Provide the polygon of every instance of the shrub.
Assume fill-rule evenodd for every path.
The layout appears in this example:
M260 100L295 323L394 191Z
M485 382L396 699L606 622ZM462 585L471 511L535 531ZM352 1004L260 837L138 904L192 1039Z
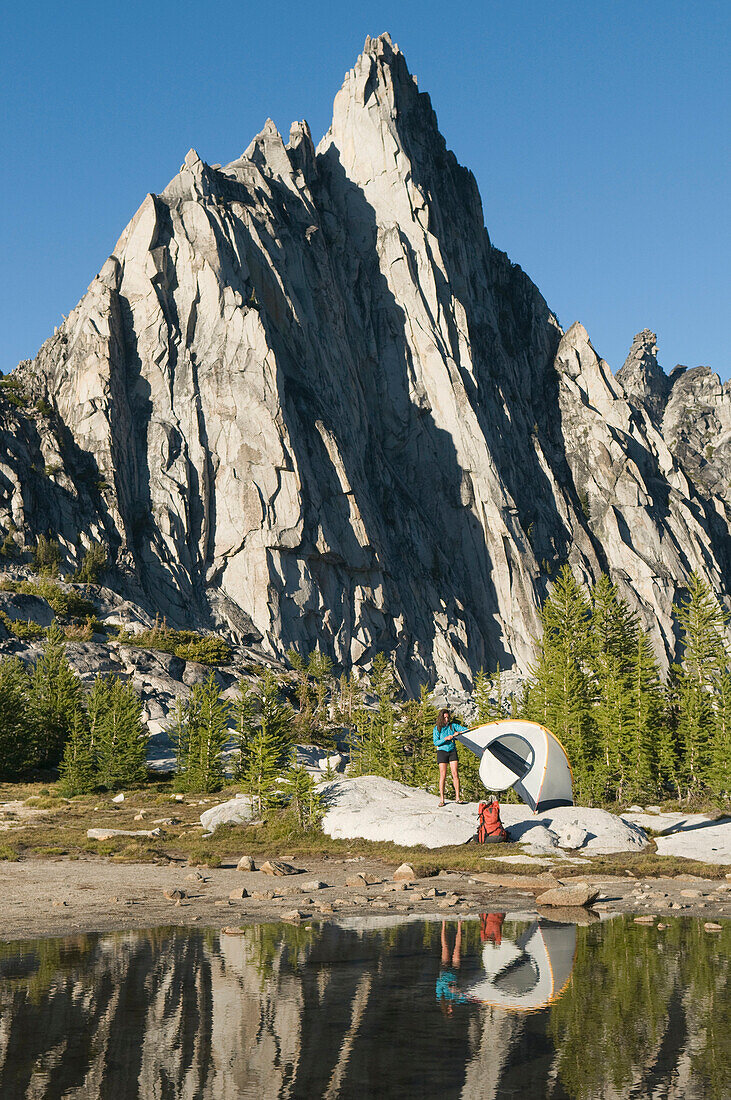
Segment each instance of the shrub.
M191 660L210 665L228 664L232 655L230 646L222 639L214 635L206 635L191 631L170 629L164 621L157 620L150 630L135 633L120 629L116 639L124 644L153 649L175 655L185 660Z
M27 395L21 383L15 378L8 376L0 378L0 394L12 405L20 408L26 405L28 400Z
M46 630L43 626L31 620L13 620L4 612L0 611L0 620L11 634L22 640L34 640L45 636Z
M312 831L318 829L325 810L323 796L318 790L314 779L304 767L298 766L293 758L290 768L286 773L281 788L282 794L296 818L300 828L306 831Z
M58 541L40 534L37 541L33 557L34 567L38 573L50 575L58 575L62 557L60 545Z
M105 547L99 543L92 543L90 547L85 550L81 563L73 579L83 583L97 584L108 565L108 559Z

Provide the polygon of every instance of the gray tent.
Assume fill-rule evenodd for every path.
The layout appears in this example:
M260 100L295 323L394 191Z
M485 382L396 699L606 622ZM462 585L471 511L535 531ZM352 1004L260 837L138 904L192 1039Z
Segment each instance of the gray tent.
M481 725L458 735L458 740L480 758L480 779L488 791L501 791L513 787L524 802L535 812L542 812L556 807L573 805L573 793L571 768L563 746L551 732L539 724L521 720L506 720Z

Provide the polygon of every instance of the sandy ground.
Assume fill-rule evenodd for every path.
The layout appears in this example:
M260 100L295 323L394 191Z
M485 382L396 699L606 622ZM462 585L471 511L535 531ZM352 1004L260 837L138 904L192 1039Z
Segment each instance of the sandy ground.
M97 859L81 860L25 860L1 865L0 939L7 940L175 925L220 927L283 919L296 908L302 919L345 920L398 914L466 916L488 911L535 910L535 897L544 887L529 879L490 876L487 883L468 873L443 873L401 887L393 882L393 868L362 859L296 861L304 873L274 878L259 871L238 872L234 865L198 870L199 879L190 878L197 870L189 866L113 863ZM601 893L593 908L599 913L622 912L641 914L701 916L708 920L731 919L731 880L703 880L690 875L649 880L594 875L581 880L594 883ZM273 891L277 897L230 900L230 893L241 886L250 893ZM370 885L347 886L345 881L363 871L380 880ZM563 919L592 919L592 914L562 910ZM182 890L186 897L170 901L162 891ZM309 885L318 880L327 886L318 890ZM426 894L436 888L437 897ZM563 880L577 872L568 871Z

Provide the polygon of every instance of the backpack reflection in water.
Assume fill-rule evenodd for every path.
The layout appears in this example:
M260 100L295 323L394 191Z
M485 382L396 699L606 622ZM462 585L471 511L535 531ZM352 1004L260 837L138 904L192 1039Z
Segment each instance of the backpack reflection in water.
M441 968L436 983L436 998L445 1015L452 1015L454 1004L468 1003L471 999L460 992L457 985L457 973L461 965L461 954L462 922L458 920L454 949L450 953L447 931L447 922L443 919L441 934Z

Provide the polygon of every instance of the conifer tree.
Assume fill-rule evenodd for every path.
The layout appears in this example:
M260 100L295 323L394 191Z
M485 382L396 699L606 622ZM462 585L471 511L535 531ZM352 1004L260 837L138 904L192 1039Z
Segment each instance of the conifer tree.
M419 700L409 700L403 707L400 726L400 736L404 753L403 778L405 782L428 789L436 784L435 753L432 734L437 715L437 709L429 698L428 688L422 684Z
M576 790L581 798L591 794L591 766L594 747L590 711L592 692L588 671L590 607L587 597L575 580L569 566L564 565L541 611L543 631L537 662L532 670L533 680L528 684L524 694L522 709L524 717L539 722L555 733L565 748L572 766Z
M65 743L74 727L76 719L83 711L81 686L66 657L63 634L54 622L47 631L43 652L37 661L30 680L28 712L35 742L35 753L39 766L44 767L55 765L60 761Z
M678 737L681 753L681 777L688 799L707 786L718 789L721 776L717 775L718 746L722 746L725 735L725 723L717 721L724 708L725 680L729 672L729 654L725 636L727 616L722 612L707 583L694 571L688 581L688 595L677 605L676 616L681 628L682 659L673 669L672 682L676 704Z
M141 702L130 682L124 684L118 677L97 675L86 705L90 724L95 733L93 739L95 759L96 781L99 786L110 790L135 786L143 782L147 775L146 760L147 743L141 721Z
M75 716L73 727L66 743L60 767L61 788L66 796L71 796L90 792L97 786L96 773L96 763L90 727L86 716L80 713Z
M174 740L176 745L178 769L178 783L181 790L209 793L220 788L223 777L223 751L229 738L228 721L230 707L220 699L219 688L212 672L205 683L194 685L189 702L178 707Z
M276 784L289 755L294 722L294 716L288 704L282 701L276 678L266 671L252 697L253 704L238 708L235 737L239 750L239 760L235 770L235 777L241 782L242 788L257 804L260 812L264 811L278 795Z
M25 667L19 659L10 657L0 661L0 780L15 780L36 763L34 740L26 718L28 706L29 678Z
M602 798L638 797L643 793L649 793L652 785L646 707L646 700L649 655L640 643L641 633L637 617L618 595L617 588L605 574L592 589L592 614L590 640L590 661L594 678L595 704L590 715L596 727L596 757L593 770L595 796ZM640 659L647 670L638 676L636 666Z
M311 831L318 827L324 812L323 794L318 791L316 781L305 768L296 763L296 757L294 753L290 765L283 778L281 789L282 794L288 806L294 814L301 829Z

